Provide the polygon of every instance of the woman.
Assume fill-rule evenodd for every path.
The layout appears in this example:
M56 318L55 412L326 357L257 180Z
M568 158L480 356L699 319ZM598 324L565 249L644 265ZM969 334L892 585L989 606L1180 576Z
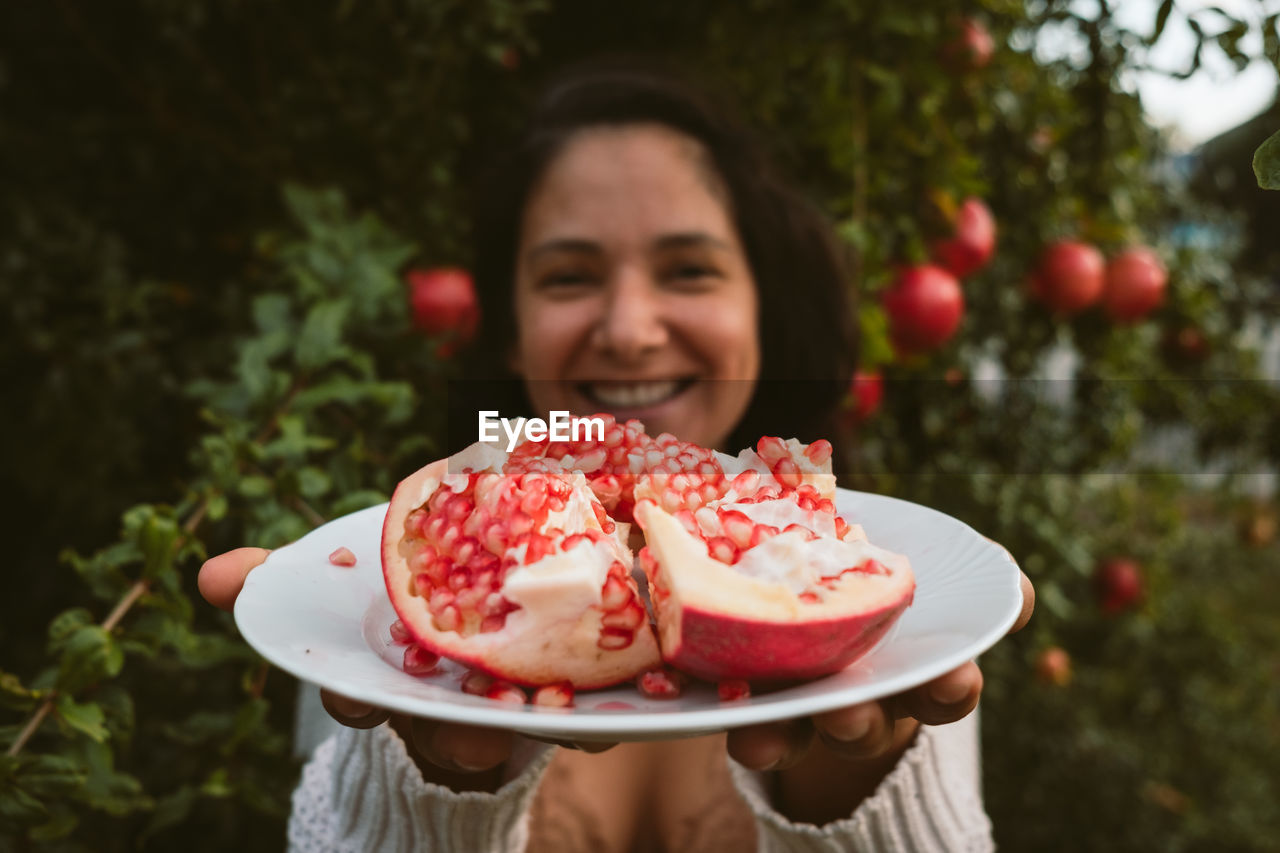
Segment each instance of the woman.
M822 435L851 371L846 278L822 218L775 179L748 139L672 77L628 66L599 66L574 72L553 84L537 106L523 145L510 157L478 219L476 276L486 320L472 376L516 375L532 411L612 412L706 446L737 449L768 433L810 440ZM972 662L908 693L799 720L757 726L685 741L554 750L506 732L404 717L325 693L325 709L349 728L318 750L296 795L289 839L296 850L395 849L729 849L806 845L806 849L984 849L992 846L979 789L973 711L983 685L978 667ZM248 571L266 556L260 549L243 549L211 559L201 571L200 588L210 602L229 608ZM1026 579L1021 626L1030 615L1031 594Z

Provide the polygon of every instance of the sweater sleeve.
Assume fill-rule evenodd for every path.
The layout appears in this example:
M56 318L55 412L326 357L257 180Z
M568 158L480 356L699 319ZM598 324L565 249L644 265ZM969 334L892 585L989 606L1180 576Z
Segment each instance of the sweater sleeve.
M425 781L398 734L386 724L366 731L345 728L322 743L306 766L294 795L287 833L289 853L355 853L478 850L515 853L524 849L528 841L530 804L552 756L551 748L530 747L531 753L514 757L515 775L494 793L458 792Z
M942 853L947 850L980 853L994 850L990 821L985 813L981 795L977 712L955 723L940 727L922 726L916 740L870 798L861 803L850 817L820 827L809 824L793 824L773 808L764 789L763 776L730 761L734 782L756 816L759 850L820 853L885 851L891 853Z

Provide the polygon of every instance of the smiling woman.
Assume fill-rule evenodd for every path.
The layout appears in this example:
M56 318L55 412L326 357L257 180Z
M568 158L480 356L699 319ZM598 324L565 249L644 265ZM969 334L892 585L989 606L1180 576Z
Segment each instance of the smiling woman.
M750 446L762 434L789 434L808 441L833 434L831 416L847 387L856 348L845 261L820 213L777 177L751 137L675 78L630 65L612 63L573 70L551 84L536 108L524 140L486 182L477 218L475 271L485 322L465 374L471 378L519 377L524 405L538 412L557 409L640 418L653 434L666 430L708 447Z

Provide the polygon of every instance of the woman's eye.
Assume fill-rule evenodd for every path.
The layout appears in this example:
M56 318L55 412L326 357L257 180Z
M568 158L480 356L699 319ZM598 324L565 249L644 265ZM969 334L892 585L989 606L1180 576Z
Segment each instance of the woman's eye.
M549 274L543 277L542 282L543 287L555 288L580 286L590 284L592 279L588 273L579 271L563 271Z
M672 268L669 273L670 277L679 280L684 280L695 281L712 277L717 275L717 271L711 267L704 264L682 264Z

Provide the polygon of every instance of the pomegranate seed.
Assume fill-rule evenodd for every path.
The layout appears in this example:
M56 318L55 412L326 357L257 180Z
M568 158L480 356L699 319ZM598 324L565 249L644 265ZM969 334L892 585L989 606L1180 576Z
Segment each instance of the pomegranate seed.
M802 475L796 462L789 457L778 462L773 469L773 473L775 477L784 487L795 488L801 485L802 481Z
M602 625L611 628L619 628L626 629L631 632L640 627L647 620L647 614L642 605L633 601L630 605L607 613L602 617Z
M451 604L442 609L440 613L434 615L433 624L437 631L457 631L462 622L458 608Z
M605 627L601 631L597 644L599 648L609 651L625 649L631 645L634 639L634 635L632 631L623 628Z
M757 443L757 452L760 457L772 466L781 460L789 458L790 454L785 443L779 437L762 437Z
M829 441L824 439L820 439L805 447L804 454L816 465L821 465L828 461L832 456L833 448Z
M527 703L528 697L522 688L507 682L497 681L492 684L484 695L490 699L507 703L523 705Z
M719 520L724 534L739 548L745 548L750 546L755 525L747 515L737 510L725 510L718 513Z
M714 559L725 564L733 564L736 560L738 550L733 541L726 537L715 537L707 541L709 555Z
M601 609L607 611L614 611L626 605L632 598L632 592L624 581L612 574L607 579L602 589Z
M412 642L412 637L399 618L390 625L389 632L393 643L398 644L406 644Z
M460 687L462 692L471 695L485 695L494 681L492 677L486 673L475 670L471 670L464 676Z
M850 525L841 517L837 516L835 519L835 527L837 538L844 539L850 530Z
M428 610L433 614L439 616L446 607L454 603L455 595L452 591L446 589L436 589L431 592L428 602Z
M821 600L819 596L812 592L806 591L798 594L798 600L803 603L810 604L815 604L820 603Z
M730 488L739 495L745 495L754 493L759 486L760 476L759 472L754 470L745 470L736 476L732 482Z
M662 668L648 671L638 676L636 683L640 692L647 697L657 699L671 699L676 698L682 693L684 685L684 679L681 674L671 669Z
M567 682L557 684L545 685L536 690L532 699L532 704L539 706L554 707L569 707L573 705L574 695L573 686Z
M403 669L408 675L421 676L434 672L437 668L440 659L439 655L415 645L409 645L405 650L403 658Z
M718 696L721 701L734 701L748 698L751 692L749 684L745 680L737 679L721 680L717 687Z

